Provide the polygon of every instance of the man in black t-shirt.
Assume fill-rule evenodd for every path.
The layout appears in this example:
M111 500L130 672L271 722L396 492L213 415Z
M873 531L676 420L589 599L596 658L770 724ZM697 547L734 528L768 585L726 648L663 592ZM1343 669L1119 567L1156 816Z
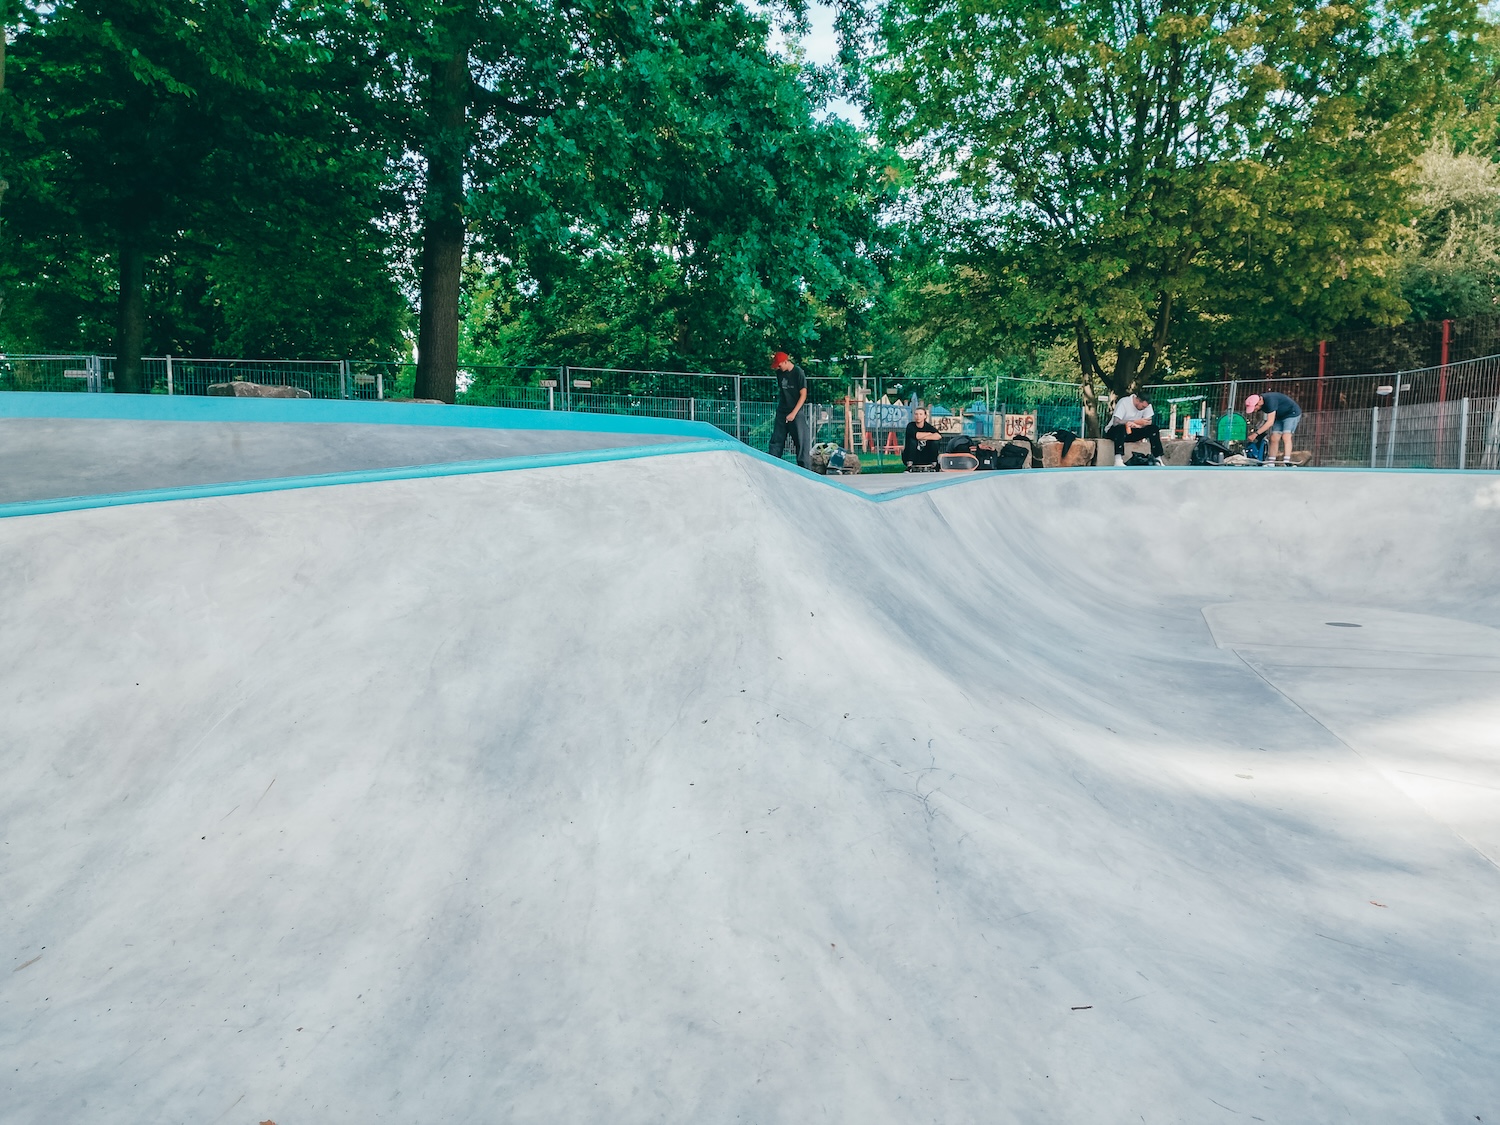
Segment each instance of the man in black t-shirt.
M802 369L793 364L787 352L777 352L772 358L771 365L776 374L778 382L778 399L769 449L771 456L782 458L788 436L792 440L798 465L810 471L812 438L809 409L807 405L807 379Z
M1245 404L1247 413L1260 410L1267 416L1261 425L1249 434L1249 440L1254 440L1263 434L1269 433L1266 465L1276 465L1278 444L1284 443L1284 464L1292 465L1293 437L1302 413L1299 404L1287 395L1276 392L1248 395Z

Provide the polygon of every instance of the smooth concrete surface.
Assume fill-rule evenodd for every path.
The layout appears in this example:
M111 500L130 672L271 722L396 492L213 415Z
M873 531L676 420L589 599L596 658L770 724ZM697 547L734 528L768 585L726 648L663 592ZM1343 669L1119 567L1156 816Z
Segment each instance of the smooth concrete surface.
M871 472L853 475L828 478L842 485L868 494L881 494L903 490L918 485L934 483L938 481L950 482L962 474L952 473L919 474L915 473L881 473Z
M1482 474L1117 472L999 473L880 503L730 451L601 464L221 497L0 520L0 927L10 962L0 985L0 1115L8 1122L1146 1122L1472 1122L1500 1118L1500 978L1494 630L1500 629L1500 481Z
M668 434L608 433L582 430L498 429L352 423L310 424L249 421L183 421L0 417L0 503L264 479L677 442L682 438Z

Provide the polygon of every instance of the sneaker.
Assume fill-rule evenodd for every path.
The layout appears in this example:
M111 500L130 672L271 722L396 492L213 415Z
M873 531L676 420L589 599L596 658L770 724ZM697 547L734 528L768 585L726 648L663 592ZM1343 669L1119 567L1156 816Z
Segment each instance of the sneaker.
M1125 461L1123 455L1116 453L1114 460L1114 465L1117 467L1125 467Z

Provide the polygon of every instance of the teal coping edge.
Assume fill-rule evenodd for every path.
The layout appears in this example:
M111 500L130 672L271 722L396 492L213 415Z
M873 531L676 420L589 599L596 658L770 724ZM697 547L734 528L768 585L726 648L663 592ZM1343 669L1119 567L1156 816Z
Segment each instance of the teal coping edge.
M147 421L371 424L667 435L709 440L726 438L725 432L705 422L609 414L365 400L272 399L223 397L34 392L0 392L0 418L39 418Z
M217 483L16 502L0 505L0 519L130 505L377 482L459 476L719 451L748 456L873 503L883 503L954 486L1020 476L1012 473L954 474L874 494L797 466L731 438L710 424L623 416L530 411L522 409L309 400L208 399L197 396L122 396L114 401L131 403L127 409L100 409L87 405L74 412L6 410L12 400L115 399L111 396L11 392L0 395L0 417L57 417L200 421L327 422L356 421L374 423L663 434L683 429L708 435L694 441L516 456L504 458ZM1318 473L1407 473L1500 476L1500 470L1350 468L1311 469ZM432 422L428 413L484 412L481 419ZM1040 470L1046 473L1095 472L1099 465ZM309 417L308 406L330 407L330 417ZM386 418L386 412L408 407L421 414ZM539 416L555 421L547 426L513 424L528 422ZM207 403L211 410L193 406L180 412L175 406L185 402ZM583 420L615 423L609 429L578 423ZM1199 470L1202 466L1161 466L1168 471ZM171 409L149 409L152 401L169 404ZM362 413L369 406L381 418ZM347 416L350 407L359 413L357 419ZM1282 476L1288 470L1277 470L1267 475Z

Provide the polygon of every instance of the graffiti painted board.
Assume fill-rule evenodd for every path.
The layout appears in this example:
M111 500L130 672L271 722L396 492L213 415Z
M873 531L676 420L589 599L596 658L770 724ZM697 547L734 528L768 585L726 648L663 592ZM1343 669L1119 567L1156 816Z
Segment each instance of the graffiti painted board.
M1004 437L1007 439L1021 435L1036 436L1037 416L1035 412L1015 414L1004 414Z
M865 416L864 425L867 430L903 430L911 420L911 412L909 407L903 404L867 403L865 407Z

